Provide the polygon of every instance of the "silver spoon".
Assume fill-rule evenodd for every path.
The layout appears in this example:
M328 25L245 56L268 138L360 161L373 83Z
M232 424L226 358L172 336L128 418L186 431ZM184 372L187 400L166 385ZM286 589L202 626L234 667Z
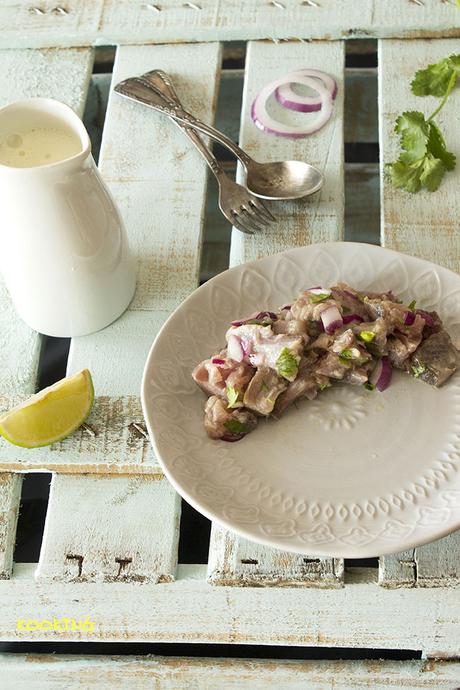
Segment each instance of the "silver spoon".
M230 150L241 162L246 172L246 187L256 196L267 199L293 199L308 196L316 192L322 187L324 180L322 173L314 167L302 161L282 161L267 163L259 163L255 161L230 139L215 128L202 122L185 110L178 101L172 100L161 90L155 87L151 81L141 77L134 77L121 82L114 87L116 92L132 100L139 101L150 107L166 114L176 120L213 138ZM155 75L154 70L147 75Z

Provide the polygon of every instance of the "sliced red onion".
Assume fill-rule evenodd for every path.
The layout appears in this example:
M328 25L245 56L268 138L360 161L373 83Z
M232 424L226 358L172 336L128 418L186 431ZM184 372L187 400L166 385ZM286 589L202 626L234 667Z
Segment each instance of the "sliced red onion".
M327 334L332 334L335 330L343 325L343 320L341 315L338 309L335 305L332 305L323 310L320 315L321 319L324 329Z
M275 96L280 104L289 109L302 112L311 112L320 110L322 106L322 101L320 97L316 96L303 96L296 93L292 88L292 84L296 82L296 75L311 77L320 81L327 89L330 93L333 100L337 93L337 85L334 79L329 75L319 70L309 69L305 69L291 74L291 82L283 84L276 89Z
M214 357L214 358L211 359L211 363L217 365L223 365L225 364L225 360L223 359Z
M406 314L404 323L406 326L410 326L414 323L415 319L415 313L411 311L408 311Z
M244 354L240 339L236 335L231 334L228 338L228 345L227 352L229 357L235 361L240 362L243 360Z
M320 288L312 288L307 291L308 293L316 295L326 295L330 296L331 295L331 291L325 288L318 287Z
M280 308L281 311L286 310L290 310L292 305L288 304L284 305Z
M388 357L382 357L378 362L371 374L369 379L370 383L374 385L381 392L385 390L389 385L391 381L392 375L392 368Z
M308 124L302 125L288 125L278 121L269 114L267 108L267 102L276 89L284 84L292 82L291 75L286 76L268 84L264 87L253 102L251 110L251 117L255 125L264 132L270 133L275 135L295 138L304 137L314 133L323 127L330 118L332 113L333 103L331 94L318 79L297 75L294 82L304 84L310 87L316 91L321 99L322 106L318 116Z
M342 320L343 318L343 324L345 325L354 321L361 323L365 321L364 320L360 315L356 314L346 314L348 315L343 315Z
M274 321L278 319L275 313L268 311L263 311L261 312L255 312L247 317L239 320L233 321L231 323L232 326L237 327L247 324L250 321L264 320L269 319Z
M416 309L416 314L420 315L425 321L427 326L432 327L435 325L434 319L433 318L429 313L424 310L420 309Z

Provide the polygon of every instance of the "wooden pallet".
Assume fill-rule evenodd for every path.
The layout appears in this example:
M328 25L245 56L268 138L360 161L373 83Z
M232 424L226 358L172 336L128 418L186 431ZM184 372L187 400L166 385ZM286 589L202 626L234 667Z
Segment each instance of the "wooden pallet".
M149 346L168 314L198 285L207 185L205 165L180 132L154 113L109 94L99 166L122 212L133 248L138 256L138 289L130 308L117 322L97 334L72 340L68 372L90 367L98 397L87 428L53 447L29 451L0 445L0 640L217 642L421 650L428 657L456 658L460 651L460 532L427 546L379 559L379 569L345 569L343 560L285 553L250 542L213 524L207 566L177 564L180 499L163 476L146 437L139 400L140 378ZM186 105L206 122L214 119L221 69L221 40L276 37L271 41L250 41L246 50L240 144L259 159L305 158L325 171L326 185L316 199L277 206L278 225L274 229L252 238L233 231L230 249L230 265L309 243L344 239L344 41L329 39L365 35L386 37L379 42L379 138L381 157L381 244L433 260L458 271L460 267L460 244L455 234L460 209L459 170L449 174L435 195L419 193L416 202L386 182L382 165L395 157L397 143L392 133L395 116L403 108L421 107L407 87L414 70L459 50L459 41L452 38L412 39L422 25L429 36L460 36L460 13L449 3L396 1L356 3L348 1L220 3L139 3L137 15L129 2L68 2L64 5L42 0L33 4L21 2L0 9L0 104L33 95L57 97L82 113L88 94L95 42L122 42L116 53L113 82L155 67L170 72ZM303 64L333 73L339 85L334 117L321 136L301 140L269 139L249 122L249 104L264 83ZM4 287L0 284L0 388L3 408L35 390L41 338L17 319ZM53 472L44 536L38 565L12 563L23 472ZM201 660L189 664L191 681L206 688L206 674L221 672L229 688L275 669L282 687L330 687L337 668L277 663L219 662ZM394 687L452 687L453 676L460 678L460 663L423 668L418 664L343 665L343 687L380 687L377 682L394 673ZM173 680L183 669L162 658L133 667L122 658L113 662L146 684L159 677L162 687L187 687ZM94 631L17 630L17 618L43 620L55 617L94 620ZM460 93L454 92L440 118L451 148L455 149ZM65 666L72 686L82 669L70 657ZM4 657L11 679L19 678L19 660ZM106 673L105 660L91 660L87 667L94 675ZM59 669L43 659L53 683ZM278 40L300 35L315 42ZM191 40L204 42L164 44L168 40Z

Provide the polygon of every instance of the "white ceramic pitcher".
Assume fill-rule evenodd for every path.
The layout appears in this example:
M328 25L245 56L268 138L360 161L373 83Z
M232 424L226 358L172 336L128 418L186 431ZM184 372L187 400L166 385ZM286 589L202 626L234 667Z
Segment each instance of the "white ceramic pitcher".
M116 319L128 306L135 290L135 271L122 220L92 158L90 140L82 122L70 107L52 99L35 98L14 103L0 109L0 270L18 313L29 326L46 335L68 337L83 335L99 330ZM28 150L27 141L32 142Z

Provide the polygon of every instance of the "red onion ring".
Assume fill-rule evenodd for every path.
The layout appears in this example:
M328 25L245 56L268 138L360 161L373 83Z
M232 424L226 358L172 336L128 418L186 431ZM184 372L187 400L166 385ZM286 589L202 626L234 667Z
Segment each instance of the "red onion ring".
M297 75L311 77L317 79L323 84L330 93L333 101L337 94L337 85L334 79L329 75L319 70L311 69L306 69L294 72L290 74L291 81L280 86L275 91L275 96L277 100L283 107L300 112L311 112L320 110L322 106L322 101L320 97L299 95L292 89L292 84L296 82Z
M332 113L332 96L330 92L319 80L312 77L298 76L295 77L295 82L304 84L310 87L316 91L321 99L322 106L318 116L308 125L295 126L291 125L287 125L278 121L270 115L267 110L267 102L279 86L291 81L290 74L266 85L260 92L252 104L251 113L251 117L254 123L261 131L279 136L298 138L306 137L322 128L330 118Z

